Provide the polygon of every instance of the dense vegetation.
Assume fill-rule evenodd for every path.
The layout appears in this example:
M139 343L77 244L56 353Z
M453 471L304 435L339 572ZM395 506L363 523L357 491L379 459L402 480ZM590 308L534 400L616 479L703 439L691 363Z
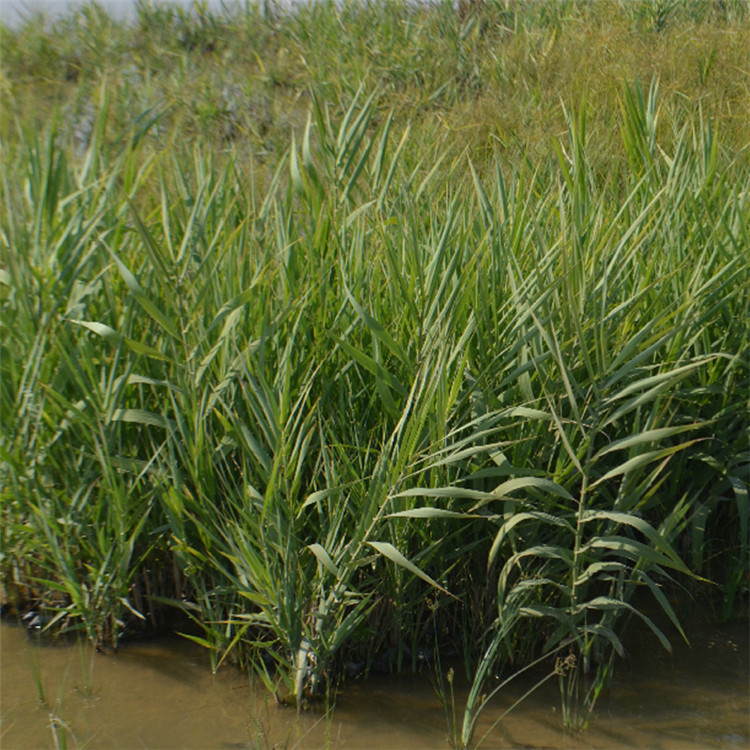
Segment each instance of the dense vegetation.
M210 649L217 666L227 658L257 671L271 689L301 705L343 677L385 659L391 669L413 669L434 650L462 654L473 686L454 743L470 745L492 672L543 660L560 682L566 724L581 727L621 653L628 619L641 619L664 645L683 634L674 592L683 591L719 620L746 611L748 592L750 169L750 12L746 2L487 2L458 5L316 3L285 12L263 5L222 13L141 5L134 24L115 22L94 5L57 21L2 29L4 113L0 240L0 473L3 587L17 609L45 616L48 630L79 628L99 647L116 646L123 632L166 627L170 610L185 615L179 627Z

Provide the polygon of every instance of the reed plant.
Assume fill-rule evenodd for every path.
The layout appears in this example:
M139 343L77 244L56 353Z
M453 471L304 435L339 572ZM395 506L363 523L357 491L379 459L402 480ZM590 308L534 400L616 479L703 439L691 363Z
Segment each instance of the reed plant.
M463 718L451 717L454 742L470 747L480 715L492 709L490 678L547 662L545 679L559 678L566 725L583 727L625 650L628 619L641 619L664 647L685 634L674 595L680 585L726 618L748 603L748 230L750 213L746 123L734 113L743 96L727 78L718 115L708 95L690 110L657 77L619 79L603 131L600 91L549 105L559 126L552 140L527 133L489 148L485 130L461 131L459 108L482 110L490 40L507 72L518 55L550 55L583 18L588 28L665 46L682 23L713 33L713 10L666 5L652 17L614 5L497 3L458 13L447 8L333 6L323 3L284 15L253 7L236 16L140 7L140 21L179 19L177 40L157 24L135 42L140 81L106 65L131 33L91 8L66 22L92 34L71 82L89 120L58 114L40 131L23 105L3 126L5 164L0 225L2 576L19 605L49 611L47 630L80 628L98 648L117 647L123 633L165 622L165 604L183 613L180 631L210 650L214 669L230 659L256 672L275 696L301 709L332 691L348 671L419 669L432 650L462 654L472 686ZM221 54L225 71L254 66L262 86L244 92L242 116L229 108L198 126L184 103L180 64L194 67L198 55L210 70ZM385 49L434 58L430 68L388 58L380 75L356 66L359 81L320 78L330 59L305 43L343 19ZM32 29L7 30L10 95L18 100L24 80L40 95L43 59L22 48ZM427 41L436 27L461 64L449 77ZM742 3L730 3L721 27L735 47L747 16ZM426 110L410 109L414 75L436 87ZM363 51L353 30L336 52L347 65ZM300 73L284 60L293 42L311 53ZM256 20L261 30L247 49L237 42ZM158 61L152 51L169 46L173 56ZM536 111L548 87L529 99ZM544 73L538 61L522 75Z

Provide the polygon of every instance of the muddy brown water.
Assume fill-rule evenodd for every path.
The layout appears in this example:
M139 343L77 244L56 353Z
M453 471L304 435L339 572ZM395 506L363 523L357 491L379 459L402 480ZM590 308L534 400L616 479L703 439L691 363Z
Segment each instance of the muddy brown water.
M345 683L330 717L312 713L298 717L292 710L275 706L248 677L229 667L212 676L204 650L177 637L127 645L115 656L95 654L84 644L40 645L18 626L0 625L0 749L47 748L149 749L348 748L355 750L414 750L448 748L444 707L433 689L434 675L429 669L410 677L377 676ZM724 626L703 626L691 634L691 646L678 645L672 658L653 640L643 640L626 663L619 663L614 687L601 698L589 729L579 736L562 731L556 683L552 680L515 709L485 741L483 748L652 748L656 750L750 748L750 679L747 620ZM484 716L476 737L529 686L518 684L505 689ZM463 696L458 689L457 713L461 713ZM40 703L40 689L45 694L46 706Z

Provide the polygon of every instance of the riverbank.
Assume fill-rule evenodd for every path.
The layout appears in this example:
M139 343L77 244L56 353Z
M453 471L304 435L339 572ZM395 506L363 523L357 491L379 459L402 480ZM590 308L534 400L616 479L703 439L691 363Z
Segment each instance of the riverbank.
M318 2L281 10L277 5L249 5L244 13L213 12L209 5L196 5L192 13L179 6L142 4L132 25L117 21L95 6L61 18L46 27L35 22L3 34L4 94L22 122L41 129L58 110L80 150L87 145L99 106L100 84L106 79L108 95L107 138L114 140L145 121L138 118L159 116L146 137L157 148L200 140L248 159L251 153L270 168L288 147L291 130L304 128L313 90L339 123L357 89L381 92L377 105L379 120L392 110L398 127L409 125L431 159L442 155L446 167L466 151L481 170L496 157L514 163L546 156L552 141L567 134L566 112L586 101L588 152L596 154L601 169L612 169L627 155L619 130L622 84L639 80L646 91L652 79L659 80L659 115L654 123L663 149L679 140L680 125L710 114L728 144L739 153L750 141L748 90L745 81L748 42L746 5L740 1L680 3L661 11L659 2L636 3L477 3L456 14L449 5L412 5L396 2L371 4ZM5 141L15 118L5 116Z
M683 639L684 600L719 622L747 612L750 518L747 501L750 166L747 6L742 3L488 3L455 8L390 2L376 5L319 3L284 12L257 5L236 16L142 6L137 25L122 25L93 6L52 26L3 30L3 88L12 115L1 120L5 179L0 186L0 483L3 585L15 609L48 632L79 631L99 650L114 651L128 635L178 630L207 650L213 670L230 663L256 675L269 694L304 711L353 674L416 672L439 659L457 658L473 683L450 742L459 748L476 743L496 674L509 676L534 663L559 690L561 724L585 728L628 645L629 621L641 621L665 654Z

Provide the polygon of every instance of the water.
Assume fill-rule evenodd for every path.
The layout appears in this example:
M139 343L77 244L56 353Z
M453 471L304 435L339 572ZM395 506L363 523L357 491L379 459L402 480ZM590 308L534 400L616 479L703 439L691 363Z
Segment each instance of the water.
M17 24L21 18L27 16L29 12L40 11L51 18L57 17L85 4L85 0L0 0L0 21L11 26ZM136 0L96 0L107 12L115 18L127 20L135 18ZM243 4L233 0L208 0L208 7L215 10L219 10L225 7L231 8ZM188 8L193 5L193 0L166 0L166 4ZM163 0L154 0L154 5L163 4Z
M298 717L293 710L273 705L262 690L237 670L225 667L213 677L204 650L182 639L172 638L125 646L116 656L95 654L84 645L40 646L27 638L22 628L6 624L0 629L1 700L0 705L0 746L5 750L52 747L127 748L201 748L350 748L354 750L423 750L447 747L444 708L433 689L431 671L404 678L382 676L345 684L331 717L310 713ZM551 681L502 721L483 748L652 748L656 750L702 750L750 747L750 703L747 622L717 628L705 626L692 633L692 647L677 646L673 660L651 639L645 640L627 664L620 664L615 687L600 702L590 728L583 736L566 734L561 728L556 685ZM522 694L525 685L518 685L499 697L491 712L495 716ZM476 736L483 734L492 717L488 713ZM41 707L37 683L41 683L47 706ZM461 712L463 696L459 696L457 709Z

